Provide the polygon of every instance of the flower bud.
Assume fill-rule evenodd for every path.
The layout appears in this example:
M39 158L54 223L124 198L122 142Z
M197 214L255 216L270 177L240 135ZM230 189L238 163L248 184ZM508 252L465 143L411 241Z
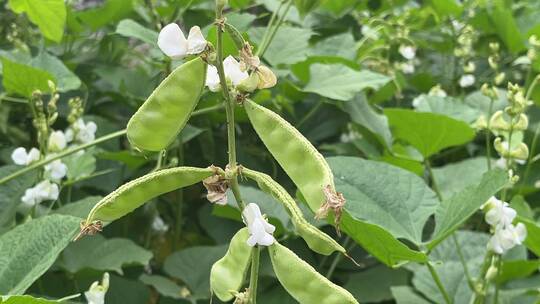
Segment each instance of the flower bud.
M251 73L251 75L247 78L240 82L238 86L236 88L240 91L250 93L257 89L260 79L259 80L259 75L256 73Z
M259 78L258 87L259 89L270 88L276 85L277 81L277 79L275 75L272 71L272 70L267 67L263 65L262 65L257 68L256 73L258 74Z
M476 67L476 66L473 61L468 61L466 65L463 68L464 72L469 73L471 73L475 71Z
M515 122L513 122L513 130L518 131L523 131L527 129L528 125L528 117L524 114L520 114L518 120Z
M486 281L493 281L497 276L498 271L497 267L492 264L488 269L485 277Z
M504 112L500 110L494 113L490 119L490 123L489 124L491 130L502 131L509 131L511 126L510 125L504 118Z
M486 115L482 115L471 125L477 130L482 130L487 128L487 120L485 116Z
M501 72L495 76L494 81L496 85L499 85L504 81L505 77L505 73L503 72Z

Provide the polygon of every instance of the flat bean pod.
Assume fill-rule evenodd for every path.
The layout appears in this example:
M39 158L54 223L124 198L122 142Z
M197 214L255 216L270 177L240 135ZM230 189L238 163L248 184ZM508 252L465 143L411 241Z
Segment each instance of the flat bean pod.
M297 205L293 198L289 194L280 184L275 181L268 175L263 173L248 169L244 167L241 172L245 176L257 182L261 190L273 196L277 201L281 202L288 212L295 227L297 232L306 242L311 249L321 254L328 255L335 251L345 253L346 251L343 247L332 238L312 225L305 219L301 210Z
M183 128L187 122L198 102L204 88L206 73L206 63L199 57L183 64L177 68L166 78L160 84L132 117L129 121L127 127L127 136L132 145L140 149L152 151L159 151L165 149L175 138Z
M251 122L255 130L267 148L298 188L305 198L311 210L317 212L319 208L326 200L325 194L323 189L329 185L335 192L335 188L332 173L325 159L307 139L295 128L289 123L277 114L270 110L250 100L245 100L244 106Z
M211 289L221 301L230 301L234 297L232 292L238 292L242 286L244 278L250 263L251 253L251 247L247 245L247 240L249 237L249 232L247 228L243 228L235 234L231 240L228 250L225 255L212 266L210 276L210 281Z
M276 242L268 247L270 256L274 271L278 279L287 292L300 303L314 303L335 304L358 303L358 301L345 289L333 283L319 273L311 266L286 247Z
M162 194L197 183L214 174L215 169L211 168L179 167L156 171L131 181L121 186L116 190L105 197L96 204L90 212L85 224L89 224L96 220L103 221L113 221L131 212L151 199Z

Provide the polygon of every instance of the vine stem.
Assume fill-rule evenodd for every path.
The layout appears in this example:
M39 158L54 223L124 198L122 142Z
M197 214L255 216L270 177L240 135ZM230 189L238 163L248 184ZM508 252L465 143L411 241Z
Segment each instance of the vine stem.
M252 249L251 262L250 284L249 285L249 303L252 304L256 304L256 294L258 282L259 263L260 255L260 247L255 245Z
M486 149L486 156L487 166L488 170L491 170L491 158L490 135L490 119L492 114L494 101L492 97L490 97L490 100L487 120L485 133Z
M539 122L534 134L529 155L528 158L526 168L523 177L523 183L525 183L529 174L531 166L531 161L534 156L534 154L536 151L536 147L539 135L540 135L540 122ZM528 100L540 80L540 75L537 75L529 87L527 91L525 99Z
M257 56L262 57L268 48L268 47L275 36L279 28L283 22L292 4L292 0L285 0L287 1L287 5L284 10L282 14L279 18L275 26L273 26L271 31L269 31L269 35L268 39L264 39L266 40L264 45L261 45L258 49L256 53ZM266 37L266 32L265 35Z
M443 296L444 299L447 304L451 304L452 302L440 279L436 271L431 264L432 263L427 262L426 265L428 267L429 271L437 286Z

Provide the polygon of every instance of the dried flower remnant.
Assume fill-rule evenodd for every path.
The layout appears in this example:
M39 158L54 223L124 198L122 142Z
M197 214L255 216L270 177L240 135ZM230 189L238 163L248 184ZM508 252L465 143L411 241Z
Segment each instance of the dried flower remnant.
M320 208L317 212L315 216L316 219L320 219L325 218L328 214L331 209L334 213L334 217L335 215L334 222L336 231L340 236L340 231L339 226L341 219L342 214L344 205L346 201L342 193L334 191L333 187L331 185L327 185L324 189L324 193L326 197L326 201Z
M226 193L229 186L228 180L221 176L216 174L207 178L203 180L203 184L207 190L206 198L212 203L220 205L227 205L227 195Z

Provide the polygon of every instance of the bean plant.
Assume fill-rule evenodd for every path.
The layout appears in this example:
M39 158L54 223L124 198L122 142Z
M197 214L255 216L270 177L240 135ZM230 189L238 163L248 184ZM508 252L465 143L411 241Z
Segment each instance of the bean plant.
M0 169L0 303L226 303L245 304L268 303L540 303L540 224L538 220L538 116L540 31L536 21L540 6L534 1L439 1L271 0L107 1L9 0L0 10L2 85L0 89L0 161L7 164Z

